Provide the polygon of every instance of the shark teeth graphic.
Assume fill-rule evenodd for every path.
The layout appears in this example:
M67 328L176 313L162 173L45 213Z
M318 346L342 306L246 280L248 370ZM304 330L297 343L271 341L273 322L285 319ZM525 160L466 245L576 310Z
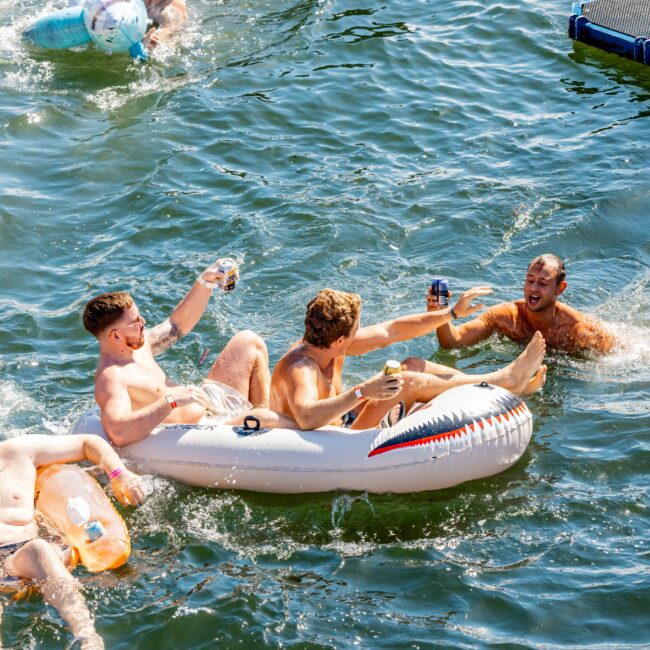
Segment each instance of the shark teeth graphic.
M496 438L500 429L519 426L522 421L527 420L530 416L527 406L516 395L508 394L497 397L489 404L481 407L456 410L441 416L432 416L428 419L415 425L410 425L408 416L400 423L384 431L375 438L368 457L376 456L384 453L446 441L456 449L462 449L473 444L480 444L484 441Z

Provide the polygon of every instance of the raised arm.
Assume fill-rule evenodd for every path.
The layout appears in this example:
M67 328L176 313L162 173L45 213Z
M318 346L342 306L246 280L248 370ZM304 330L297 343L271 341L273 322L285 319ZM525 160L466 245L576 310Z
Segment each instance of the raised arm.
M136 505L142 502L143 494L139 478L134 474L126 469L121 459L106 441L96 435L75 435L57 436L35 435L22 437L21 441L24 446L24 450L31 453L34 465L38 468L56 463L66 463L87 460L100 467L109 478L116 497L125 505Z
M218 262L201 273L189 291L173 311L170 317L158 325L146 330L146 336L151 346L152 352L155 356L165 351L193 329L204 313L214 288L223 275L217 268Z
M96 400L101 410L101 419L104 430L113 444L123 446L136 442L146 437L171 413L172 405L164 395L148 406L133 411L132 403L126 387L121 380L118 372L109 370L104 372L97 382L96 387ZM195 402L207 408L207 399L204 393L195 387L176 386L168 389L167 395L171 395L178 406L183 406Z
M345 413L361 404L367 399L390 399L400 392L403 381L402 378L394 375L385 375L381 373L364 382L358 386L349 389L336 396L320 399L318 391L318 373L316 368L307 362L297 364L290 369L286 378L287 401L293 417L301 430L312 430L329 424L341 418Z
M470 304L474 300L493 291L488 287L476 287L463 293L453 308L446 307L422 313L410 315L359 329L354 341L346 352L347 356L361 355L373 350L385 347L395 342L407 340L428 334L450 323L454 317L461 318L470 315L483 308L483 304Z

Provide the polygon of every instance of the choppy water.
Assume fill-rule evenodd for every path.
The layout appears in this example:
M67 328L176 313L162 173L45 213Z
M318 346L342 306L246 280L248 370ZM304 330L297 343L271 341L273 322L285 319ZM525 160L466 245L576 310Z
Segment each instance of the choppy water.
M177 51L160 51L146 66L101 53L30 52L19 42L20 29L52 5L0 0L0 422L4 438L38 431L59 434L91 404L96 348L80 324L80 307L97 291L121 288L133 291L150 323L163 319L201 268L219 255L233 254L242 262L242 279L234 295L214 300L197 329L163 359L166 370L183 382L200 379L199 355L208 346L214 354L237 329L250 326L266 338L273 363L299 334L306 301L325 285L362 293L365 323L421 308L428 277L446 273L455 291L487 282L497 290L489 303L519 297L526 262L537 253L554 251L568 262L568 301L611 322L629 343L602 361L551 355L545 391L527 401L535 416L535 438L521 462L504 474L446 491L408 496L321 495L300 497L202 491L152 478L153 495L139 511L125 513L135 544L129 567L100 577L78 573L108 648L294 648L647 647L650 609L647 476L650 468L650 277L648 151L650 104L650 69L572 42L565 35L570 2L406 1L189 0L193 22ZM0 636L8 647L58 648L73 642L59 619L37 599L7 607ZM439 352L432 338L395 345L389 356L417 354L469 370L493 368L512 359L518 346L493 340L463 352ZM349 383L376 371L386 352L349 362Z

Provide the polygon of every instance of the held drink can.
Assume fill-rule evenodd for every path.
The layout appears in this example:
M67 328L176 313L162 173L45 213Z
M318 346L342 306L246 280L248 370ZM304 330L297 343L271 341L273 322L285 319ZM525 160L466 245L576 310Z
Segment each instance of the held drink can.
M449 302L449 288L448 279L445 277L434 277L432 280L431 290L432 288L432 295L437 298L439 306L448 306Z
M401 365L399 361L393 360L389 360L385 362L384 371L384 375L388 375L401 373Z
M92 520L85 524L84 528L88 538L88 542L94 542L105 534L104 528L100 521L96 520Z
M219 282L220 288L225 291L230 291L234 290L238 277L238 270L235 262L231 260L220 260L218 264L218 270L223 273L223 278Z

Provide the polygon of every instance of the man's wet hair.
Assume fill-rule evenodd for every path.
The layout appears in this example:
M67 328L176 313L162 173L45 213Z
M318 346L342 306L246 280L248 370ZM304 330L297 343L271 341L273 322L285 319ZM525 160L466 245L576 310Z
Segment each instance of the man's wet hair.
M538 256L531 261L528 266L528 270L532 269L539 270L547 266L553 266L556 270L556 286L565 280L566 276L566 271L564 263L560 258L553 254L544 254L539 256Z
M133 306L134 302L129 293L125 292L112 292L99 295L89 301L85 306L83 313L83 324L86 330L98 337L100 333L119 320L128 309Z
M308 304L305 320L305 328L304 341L320 348L327 348L341 336L348 336L352 330L359 317L361 305L361 299L359 295L325 288Z

